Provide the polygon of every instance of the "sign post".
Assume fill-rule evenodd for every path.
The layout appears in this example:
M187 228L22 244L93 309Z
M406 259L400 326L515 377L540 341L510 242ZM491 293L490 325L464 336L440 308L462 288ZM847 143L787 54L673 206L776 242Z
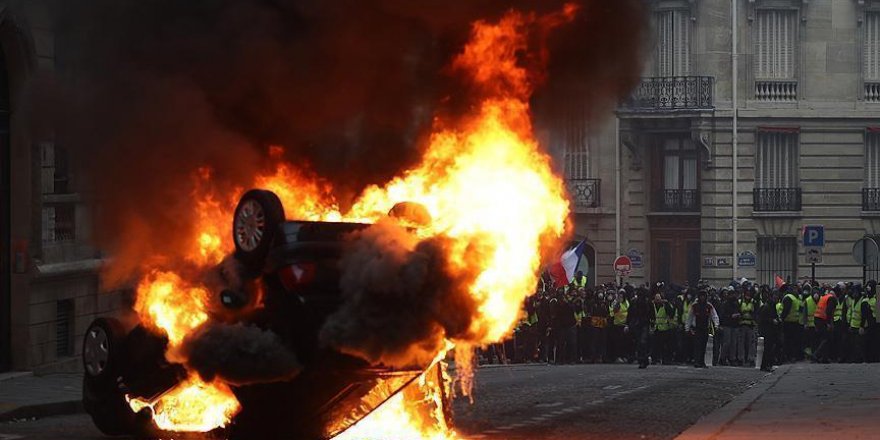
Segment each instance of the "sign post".
M812 284L816 285L815 267L817 263L821 263L822 259L822 249L824 246L824 225L804 225L802 230L803 234L803 243L808 262L811 264L811 280Z
M618 285L622 285L622 278L628 276L632 269L632 262L630 258L625 255L621 255L614 260L613 267L614 271L617 273L618 279Z

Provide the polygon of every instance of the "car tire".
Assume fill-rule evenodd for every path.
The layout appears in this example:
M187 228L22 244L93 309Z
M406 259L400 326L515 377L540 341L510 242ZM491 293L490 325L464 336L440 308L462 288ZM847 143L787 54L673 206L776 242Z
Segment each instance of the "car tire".
M126 334L124 327L119 320L111 318L99 318L92 322L85 334L82 355L84 368L83 387L83 406L99 430L108 435L120 435L133 433L136 426L137 415L130 409L123 392L119 388L119 381L124 369L122 365L124 354L123 342Z
M247 192L241 197L234 213L232 233L235 246L235 257L244 264L246 268L252 272L261 272L273 240L281 225L285 220L284 208L280 200L275 193L266 190L254 189Z

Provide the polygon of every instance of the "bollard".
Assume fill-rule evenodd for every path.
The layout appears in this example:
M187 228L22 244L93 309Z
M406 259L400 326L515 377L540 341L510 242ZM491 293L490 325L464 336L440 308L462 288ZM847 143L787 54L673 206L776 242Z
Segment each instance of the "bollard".
M755 369L760 369L762 364L764 352L764 348L765 338L763 337L758 337L757 341L757 345L755 361Z
M704 361L705 365L710 367L715 365L713 364L714 357L714 335L710 334L707 339L706 351L704 357Z

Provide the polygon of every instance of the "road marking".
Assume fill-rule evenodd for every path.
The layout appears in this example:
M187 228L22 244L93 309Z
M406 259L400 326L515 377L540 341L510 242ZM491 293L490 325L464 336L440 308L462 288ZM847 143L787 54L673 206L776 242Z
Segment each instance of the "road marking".
M649 385L644 385L635 388L619 391L611 394L602 399L598 399L579 405L571 406L542 414L533 417L525 421L486 430L479 434L480 438L504 433L508 431L527 427L536 426L552 419L577 412L582 410L587 406L594 406L614 400L619 397L638 392L649 388ZM544 404L544 407L554 407L559 405L555 404ZM620 385L612 385L613 389L617 389L621 387ZM609 389L607 387L602 389Z
M622 387L622 385L609 385L604 387L603 386L603 390L613 390L618 389Z
M561 406L565 403L561 402L553 402L551 403L540 403L535 405L536 408L550 408L554 407Z

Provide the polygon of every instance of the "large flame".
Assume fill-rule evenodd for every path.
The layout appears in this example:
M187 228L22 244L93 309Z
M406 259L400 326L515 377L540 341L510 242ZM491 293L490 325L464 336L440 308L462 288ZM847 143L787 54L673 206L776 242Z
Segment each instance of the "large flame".
M454 121L438 121L420 164L383 186L368 187L345 214L340 211L329 184L301 167L282 161L278 146L271 149L275 167L222 196L213 186L209 167L194 172L195 227L192 245L181 259L202 268L218 263L232 248L230 233L235 202L246 187L266 188L278 194L290 219L372 222L384 216L397 202L418 202L427 208L435 222L419 232L421 239L442 234L454 240L447 256L450 266L464 269L466 249L476 243L488 244L487 257L477 263L479 275L469 289L479 306L467 341L451 341L460 347L498 342L510 332L519 315L521 304L536 284L542 256L565 232L569 208L562 181L552 170L550 160L534 137L528 101L540 77L546 54L541 52L523 61L522 56L534 37L571 18L577 9L569 5L558 13L543 17L511 11L497 23L477 22L472 27L472 39L452 63L452 70L472 83L483 101L468 114ZM210 319L206 288L187 281L165 266L150 271L138 286L137 312L147 327L166 333L169 340L168 359L182 363L176 351L185 336ZM131 405L134 410L151 407L158 427L172 431L207 431L227 424L240 408L229 387L221 382L204 383L194 375L152 403L132 398ZM418 392L400 393L337 439L341 440L396 439L450 440L457 437L441 416L422 417L412 409L417 401L436 399L443 385L421 377ZM459 362L458 370L468 372L467 362Z

